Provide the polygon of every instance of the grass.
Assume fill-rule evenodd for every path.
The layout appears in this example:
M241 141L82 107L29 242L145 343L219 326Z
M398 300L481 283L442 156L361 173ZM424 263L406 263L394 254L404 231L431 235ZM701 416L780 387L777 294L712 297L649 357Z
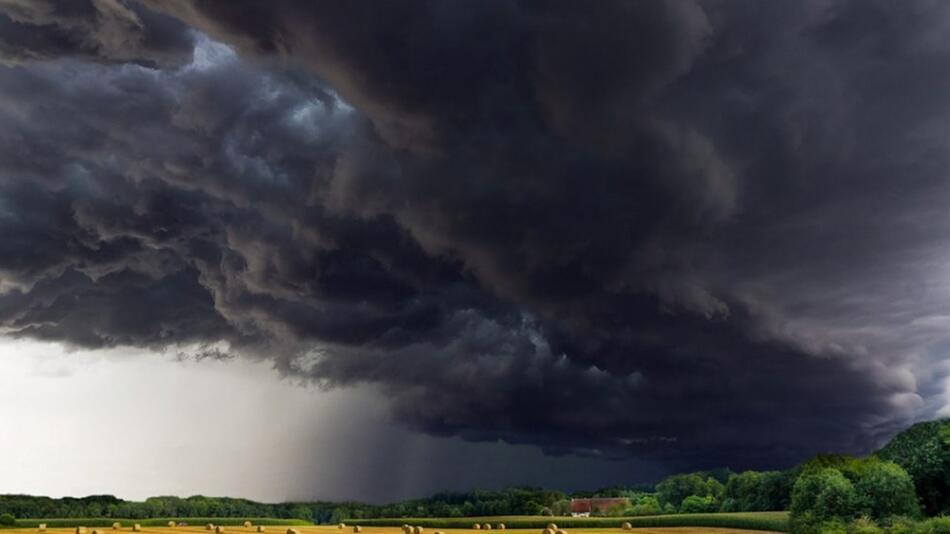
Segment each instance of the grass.
M503 523L509 528L524 528L541 529L552 522L563 528L579 529L606 528L619 528L622 522L630 522L633 527L714 527L785 532L789 531L787 512L738 512L728 513L679 514L629 517L594 517L590 518L525 516L470 517L462 518L396 518L374 519L347 519L346 523L380 526L400 526L405 523L433 528L443 528L470 529L474 523Z
M110 529L114 522L122 523L124 531L136 523L144 527L167 527L168 521L187 522L190 527L202 527L209 523L225 526L242 526L245 520L249 520L255 525L294 526L300 526L313 525L309 521L294 519L248 518L185 517L183 518L161 518L139 519L105 518L62 518L40 519L16 519L16 527L7 527L12 529L37 528L39 524L45 523L48 528L66 528L79 526L94 527L105 527Z

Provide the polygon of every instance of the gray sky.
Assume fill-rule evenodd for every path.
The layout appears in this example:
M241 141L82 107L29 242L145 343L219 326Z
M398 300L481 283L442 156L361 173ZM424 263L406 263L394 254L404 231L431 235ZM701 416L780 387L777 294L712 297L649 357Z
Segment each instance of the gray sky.
M438 490L502 487L511 484L540 483L554 487L593 488L603 484L657 476L656 469L630 461L621 462L545 457L536 447L466 443L454 438L433 438L408 432L392 424L379 395L367 388L324 391L282 378L264 361L183 360L171 355L128 349L66 351L56 343L6 340L0 344L0 417L18 438L4 441L0 493L25 493L55 496L77 496L108 493L132 500L158 495L210 495L239 496L267 502L309 499L358 499L377 502L422 496ZM568 478L558 474L567 468Z

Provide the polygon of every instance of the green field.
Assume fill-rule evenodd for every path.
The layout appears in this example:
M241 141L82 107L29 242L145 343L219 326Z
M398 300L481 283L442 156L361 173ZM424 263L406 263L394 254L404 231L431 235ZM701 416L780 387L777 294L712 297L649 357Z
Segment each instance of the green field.
M504 523L507 528L525 528L540 529L552 522L563 528L617 528L624 522L629 522L634 527L714 527L789 532L788 512L739 512L731 513L675 514L666 515L627 517L594 517L588 518L529 516L467 517L463 518L395 518L373 519L347 519L347 523L365 525L388 526L397 526L408 524L434 528L443 528L470 529L474 523Z

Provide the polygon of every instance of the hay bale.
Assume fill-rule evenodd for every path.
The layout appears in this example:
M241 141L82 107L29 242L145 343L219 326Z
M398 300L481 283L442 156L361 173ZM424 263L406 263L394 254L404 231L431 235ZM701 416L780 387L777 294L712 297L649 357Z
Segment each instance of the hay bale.
M339 523L338 528L340 529L344 529L346 527L345 523Z
M413 529L413 534L423 534L424 530L423 527L419 526L415 526Z
M555 531L549 528L545 528L542 532L542 534L555 534Z
M291 528L287 529L285 534L300 534L300 532L296 529Z
M100 529L95 529L95 527L92 531L92 534L103 534L103 531Z
M83 526L80 526L75 528L75 534L85 534L87 529Z
M623 522L621 527L622 527L623 530L631 530L632 528L632 526L630 522Z
M558 529L557 525L553 523L549 523L546 527L546 528L556 532Z
M504 523L500 523L497 525L497 529L501 530L505 530L506 528L505 524Z
M353 531L354 533L358 533L362 532L362 528L359 526L357 525L353 527Z
M177 525L175 521L169 521L167 524L168 527L173 528L177 527Z
M141 525L139 524L133 524L132 531L135 532L140 532L141 530Z
M491 530L492 528L491 524L487 523L485 523L482 528L484 529L482 530Z
M251 522L247 520L243 522L244 529L245 528L250 528L253 526Z
M120 522L114 522L112 525L112 529L115 530L121 529L122 526Z
M475 523L472 528L476 530L480 530L481 529L481 525L477 523Z
M259 533L261 533L265 532L266 528L266 527L262 525L258 525L255 530Z
M222 534L225 530L226 529L222 526L218 525L219 526L215 526L214 530L215 534Z
M209 530L210 531L215 529L215 525L210 523L209 523L205 526L205 530Z
M567 531L562 529L558 529L556 533L557 534L567 534Z
M44 523L38 525L38 530L41 532L45 532L47 528L46 524Z

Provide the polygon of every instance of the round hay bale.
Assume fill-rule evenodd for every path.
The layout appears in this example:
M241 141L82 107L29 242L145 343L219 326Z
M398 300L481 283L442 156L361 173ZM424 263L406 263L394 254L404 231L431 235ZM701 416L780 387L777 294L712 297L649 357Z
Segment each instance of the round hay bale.
M542 532L542 534L555 534L555 531L549 528L545 528Z
M491 524L487 523L485 523L482 528L485 530L491 530L492 528Z
M353 527L353 531L354 533L358 533L362 532L362 528L359 526L357 525Z
M297 529L289 528L286 532L285 534L300 534L298 530Z
M546 527L546 528L556 532L558 529L557 525L553 523L549 523Z
M141 525L139 524L133 524L132 531L135 532L140 532L141 530Z
M415 526L413 529L413 534L423 534L424 530L423 527L419 526Z
M497 529L501 530L505 530L506 528L505 524L504 523L500 523L497 525Z
M82 526L80 526L75 528L75 534L85 534L86 532L86 527Z
M103 534L102 530L98 529L93 529L92 532L92 534Z
M265 532L266 528L266 527L262 525L259 525L256 527L256 531L260 533L261 533Z
M219 526L215 526L214 532L216 533L214 534L222 534L225 530L226 529L222 526L218 525Z
M632 526L630 522L626 522L622 523L622 529L625 530L631 530L632 528Z
M47 528L45 523L43 523L38 525L38 530L41 532L45 532Z
M243 524L244 528L250 528L253 526L251 522L251 521L246 520Z
M215 525L208 523L205 528L205 530L213 530L215 529Z
M122 526L120 522L115 522L112 524L112 528L113 530L117 530L121 528L121 526Z
M472 528L476 530L480 530L481 529L481 525L477 523L475 523Z
M345 528L346 527L345 523L339 523L338 528L341 529Z
M556 533L557 534L567 534L567 531L562 529L558 529Z
M177 523L174 521L169 521L167 524L168 527L173 528L177 527Z

